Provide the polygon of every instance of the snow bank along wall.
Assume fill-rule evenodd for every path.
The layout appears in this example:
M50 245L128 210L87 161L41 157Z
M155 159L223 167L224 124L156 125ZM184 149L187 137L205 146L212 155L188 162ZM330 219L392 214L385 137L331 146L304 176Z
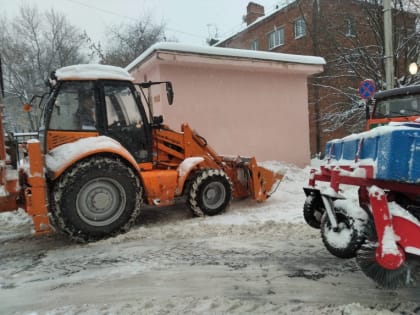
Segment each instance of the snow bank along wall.
M172 81L175 93L174 105L168 106L164 87L155 87L151 92L155 114L163 114L165 123L175 130L179 130L182 123L186 122L202 136L207 139L208 143L221 155L231 155L256 156L258 161L278 160L302 166L307 165L310 160L307 82L307 76L323 71L324 58L244 50L183 45L174 43L157 43L126 67L137 82L150 81Z

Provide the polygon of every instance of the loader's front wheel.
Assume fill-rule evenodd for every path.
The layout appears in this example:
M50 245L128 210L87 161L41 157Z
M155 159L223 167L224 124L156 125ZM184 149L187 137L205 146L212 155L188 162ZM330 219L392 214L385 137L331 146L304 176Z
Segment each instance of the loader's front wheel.
M334 210L336 215L337 225L338 225L336 229L332 228L330 221L326 212L324 212L321 221L321 235L323 243L329 252L335 256L341 258L352 258L356 256L356 252L361 246L365 240L365 232L359 219L351 216L345 207L335 207Z
M54 220L59 229L65 232L77 241L85 241L98 239L128 230L134 222L140 211L141 199L141 188L139 180L132 169L118 159L105 157L93 157L77 163L62 175L54 186L53 195L53 212Z
M232 196L232 185L226 174L222 170L206 169L197 173L191 183L188 195L187 204L196 216L210 215L215 215L224 211L230 203Z

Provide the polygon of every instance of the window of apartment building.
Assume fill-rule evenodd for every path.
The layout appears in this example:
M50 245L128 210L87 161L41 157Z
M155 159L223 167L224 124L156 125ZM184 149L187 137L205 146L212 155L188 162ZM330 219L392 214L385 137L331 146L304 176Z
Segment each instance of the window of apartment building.
M251 44L251 45L250 49L253 50L258 50L259 48L259 42L258 40L254 40Z
M299 18L295 20L294 24L294 28L295 38L299 38L305 36L306 34L306 25L305 21L303 17L299 17Z
M350 17L345 19L344 20L344 30L345 36L350 37L356 36L356 31L355 22L354 18Z
M268 36L269 45L269 49L272 49L276 47L284 44L284 29L285 28L281 27L274 30L274 31L269 33Z

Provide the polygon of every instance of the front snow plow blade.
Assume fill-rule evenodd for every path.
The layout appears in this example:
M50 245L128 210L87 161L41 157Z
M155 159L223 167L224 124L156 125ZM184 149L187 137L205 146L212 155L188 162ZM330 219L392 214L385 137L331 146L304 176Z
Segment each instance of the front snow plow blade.
M0 106L0 212L14 211L19 208L23 208L27 214L31 216L34 226L33 231L34 235L43 235L53 232L49 221L48 212L48 205L46 193L46 183L44 175L43 160L41 150L41 146L38 140L31 140L27 143L28 157L28 163L25 165L21 165L19 170L12 168L12 161L6 152L6 144L1 117L2 113L2 109Z
M263 202L275 192L283 177L284 174L276 173L263 167L257 165L255 158L252 158L248 166L251 172L251 181L252 179L251 188L251 194L252 198L259 202Z
M17 210L18 206L16 201L19 195L18 187L17 171L11 169L10 162L7 156L6 151L6 143L4 135L2 117L3 119L3 107L0 103L0 212L10 211Z
M238 198L251 197L258 202L263 202L275 192L279 185L284 175L270 170L257 164L255 157L250 158L240 157L233 159L223 157L223 161L231 166L225 169L226 173L228 173L233 185L233 194L234 198Z

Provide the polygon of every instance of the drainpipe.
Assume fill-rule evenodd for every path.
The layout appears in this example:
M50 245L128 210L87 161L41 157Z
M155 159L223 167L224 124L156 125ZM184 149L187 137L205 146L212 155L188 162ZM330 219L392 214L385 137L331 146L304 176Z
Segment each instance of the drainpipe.
M318 85L319 81L316 74L310 79L314 82L313 89L313 95L315 103L314 106L315 121L316 135L316 154L320 153L322 149L321 148L322 137L321 136L321 108L319 100L320 96L319 86ZM320 55L319 42L318 36L319 28L319 21L320 7L319 0L313 0L312 17L312 31L313 51L316 56Z

